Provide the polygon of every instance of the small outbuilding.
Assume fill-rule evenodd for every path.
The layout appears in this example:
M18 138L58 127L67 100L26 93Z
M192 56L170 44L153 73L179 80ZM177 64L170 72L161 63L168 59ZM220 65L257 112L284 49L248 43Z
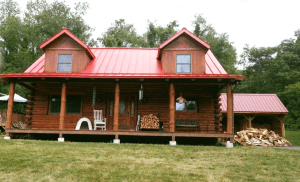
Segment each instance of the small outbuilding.
M249 127L258 128L265 128L269 130L273 130L276 133L283 137L284 137L284 124L287 113L288 115L288 111L286 108L277 96L276 94L241 94L235 93L237 94L233 94L234 110L234 134L238 131L243 130ZM227 119L226 115L227 111L227 97L225 93L221 93L221 107L223 115L223 123L222 121L224 131L226 131L226 126Z

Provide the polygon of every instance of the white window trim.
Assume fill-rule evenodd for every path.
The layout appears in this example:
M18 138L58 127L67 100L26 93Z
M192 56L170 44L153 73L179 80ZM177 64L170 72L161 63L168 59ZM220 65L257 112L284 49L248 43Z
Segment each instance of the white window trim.
M57 67L56 72L59 73L71 73L72 72L73 58L73 54L58 54L57 57ZM71 55L71 71L69 72L60 72L58 71L59 59L59 55Z
M175 68L175 72L179 74L192 74L192 55L190 54L176 54L176 59ZM177 55L190 55L190 72L177 72Z

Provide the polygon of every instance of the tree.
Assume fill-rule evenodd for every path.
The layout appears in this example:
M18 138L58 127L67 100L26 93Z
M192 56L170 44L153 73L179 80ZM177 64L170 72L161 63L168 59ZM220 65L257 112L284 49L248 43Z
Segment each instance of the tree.
M229 41L229 37L227 33L222 33L218 34L211 24L208 24L206 20L203 16L204 15L195 15L195 20L191 22L194 28L194 29L193 33L204 40L211 45L211 50L224 68L228 73L235 74L237 71L235 67L236 63L237 63L236 54L236 50L233 46L231 42Z
M289 114L287 115L286 122L285 121L286 128L293 130L300 130L300 109L299 111L300 105L300 82L296 82L298 83L287 85L281 97L286 106L289 111Z
M168 39L172 36L178 31L177 28L179 25L177 21L175 20L166 25L166 27L159 26L157 25L153 22L148 21L148 27L147 31L144 35L146 42L146 46L149 47L157 47L162 43Z
M244 74L246 74L247 78L242 85L237 88L236 92L257 93L276 93L291 113L287 115L286 124L287 129L300 129L300 120L298 120L298 116L300 108L300 105L295 103L299 101L296 99L299 95L300 69L300 37L298 36L296 31L295 35L297 39L289 39L282 41L280 45L272 47L250 48L246 45L240 59L239 63L245 66Z
M95 45L96 41L91 38L91 32L94 30L84 22L83 17L86 13L89 6L87 3L76 3L73 11L64 1L55 1L49 5L45 0L28 1L26 12L21 12L17 3L12 0L2 0L0 3L0 48L2 59L1 73L10 73L23 72L39 57L44 53L39 48L40 43L44 42L64 27L68 27L72 33L91 46ZM0 92L4 93L8 93L9 85L6 83L0 82ZM16 86L16 92L26 98L27 91L23 88L19 86Z
M99 39L102 44L106 47L145 47L144 42L142 37L137 34L136 30L132 24L127 24L124 19L115 20L114 24L113 25L107 29L107 30Z
M66 27L74 34L84 42L90 46L95 46L97 42L89 37L91 37L91 33L94 29L85 23L83 17L86 13L89 7L89 3L75 3L75 7L73 11L68 5L67 6L65 1L59 1L55 0L53 3L49 4L44 0L38 0L34 1L29 1L27 4L27 8L25 12L25 16L24 20L25 28L24 27L25 36L24 38L29 41L28 47L33 55L33 60L37 59L42 53L39 48L39 44L45 41L62 29L64 27Z

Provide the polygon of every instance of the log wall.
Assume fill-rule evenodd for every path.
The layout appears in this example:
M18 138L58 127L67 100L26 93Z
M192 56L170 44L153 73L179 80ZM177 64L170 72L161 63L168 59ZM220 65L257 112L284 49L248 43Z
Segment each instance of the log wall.
M163 121L164 131L168 132L170 130L169 125L169 109L170 103L169 98L169 90L170 86L169 82L164 83L143 83L144 97L144 101L137 101L140 84L124 84L120 83L120 98L130 95L132 99L135 98L135 106L134 117L130 117L131 129L135 127L138 113L142 116L152 114L158 117L161 123ZM88 117L93 123L93 115L92 100L93 86L96 86L96 102L95 109L103 110L104 117L107 118L107 130L113 130L113 123L114 117L110 115L110 102L112 98L114 100L115 83L101 84L77 83L66 83L67 86L67 95L78 95L82 97L82 108L80 114L65 114L64 129L75 129L78 120L83 117ZM216 86L192 85L182 85L174 83L175 87L175 98L179 97L181 92L184 98L189 99L189 98L196 99L197 103L197 109L194 111L175 111L175 119L183 119L196 120L200 123L200 132L218 133L222 130L216 130L215 105L214 100L217 90ZM50 107L49 103L50 95L60 95L62 87L62 83L39 83L35 84L35 88L37 91L35 92L32 110L31 127L33 129L59 129L59 113L55 114L50 113L49 109ZM195 131L195 128L178 128L174 131Z

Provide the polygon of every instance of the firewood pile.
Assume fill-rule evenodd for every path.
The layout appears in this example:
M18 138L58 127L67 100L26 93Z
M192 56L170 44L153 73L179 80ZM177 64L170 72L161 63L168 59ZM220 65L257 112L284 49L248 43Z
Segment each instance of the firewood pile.
M235 141L245 146L245 145L252 146L258 146L277 147L289 147L293 146L290 142L281 137L273 131L268 131L267 129L263 129L249 128L247 130L243 130L239 132L236 133L238 134L234 136Z
M152 115L154 114L148 114L150 115L146 115L141 118L141 129L159 129L159 119L155 116Z
M271 128L270 124L264 123L252 123L252 127L255 128L261 128L269 130L271 130Z

